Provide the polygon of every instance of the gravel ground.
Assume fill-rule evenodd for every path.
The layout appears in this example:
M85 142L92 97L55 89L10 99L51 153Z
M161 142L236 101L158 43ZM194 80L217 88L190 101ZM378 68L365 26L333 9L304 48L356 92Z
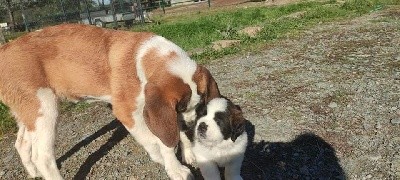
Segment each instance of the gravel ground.
M400 179L400 92L400 7L393 7L387 10L372 13L353 20L322 24L298 36L280 40L266 46L264 52L253 54L247 54L215 60L207 65L216 78L222 92L242 107L249 122L247 128L251 139L242 168L243 179ZM144 150L134 141L114 118L105 104L94 103L84 111L80 108L76 108L72 111L63 111L60 119L56 149L57 159L62 173L66 179L167 179L166 174L161 166L150 161ZM0 179L26 179L26 174L13 147L15 135L11 134L0 142ZM197 175L199 170L192 169Z

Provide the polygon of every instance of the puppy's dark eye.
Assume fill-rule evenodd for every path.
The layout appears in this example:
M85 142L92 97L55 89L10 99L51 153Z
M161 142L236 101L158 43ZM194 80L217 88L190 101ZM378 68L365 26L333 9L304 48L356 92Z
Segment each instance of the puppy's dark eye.
M215 118L215 120L218 126L221 126L222 120L223 119Z
M196 114L199 118L200 117L207 115L207 108L206 104L202 103L201 103L197 105L196 108Z
M219 112L217 113L216 113L214 118L217 124L220 125L222 124L227 117L227 114L225 113Z

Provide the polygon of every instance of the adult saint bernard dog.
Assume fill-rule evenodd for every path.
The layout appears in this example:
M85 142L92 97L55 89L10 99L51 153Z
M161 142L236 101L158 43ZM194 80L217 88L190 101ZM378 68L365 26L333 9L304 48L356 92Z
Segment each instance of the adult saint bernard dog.
M48 180L57 180L62 178L55 161L54 148L58 113L57 102L62 98L73 100L95 99L111 103L113 107L113 114L145 149L154 161L164 165L168 176L172 179L189 179L193 178L189 169L181 164L177 159L174 149L179 142L180 138L177 116L183 116L186 121L194 121L196 116L195 109L198 104L205 103L220 96L219 90L215 81L208 70L192 61L184 51L176 45L164 38L151 33L118 31L77 24L65 24L43 29L39 31L30 33L0 47L0 100L8 105L17 120L19 127L15 146L30 177L42 177Z

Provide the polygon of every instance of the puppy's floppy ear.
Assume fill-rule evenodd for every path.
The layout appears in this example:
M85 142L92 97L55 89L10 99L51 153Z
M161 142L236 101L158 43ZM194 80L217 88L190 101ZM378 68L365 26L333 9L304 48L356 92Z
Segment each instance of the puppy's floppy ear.
M221 96L220 93L218 86L215 80L212 76L208 69L200 65L199 65L193 77L193 81L197 84L197 90L199 94L202 94L202 97L205 103L207 103L211 100L213 99Z
M233 127L231 138L232 141L235 142L238 136L239 137L245 130L245 126L243 122L242 124L238 124L237 127Z
M145 98L144 115L145 121L151 132L159 138L166 146L170 147L174 147L178 144L179 140L179 135L177 115L174 104L169 101L166 96L163 95L163 91L156 85L151 83L147 83L145 89Z
M233 142L245 131L245 120L243 116L242 110L241 110L240 106L236 105L232 106L233 104L232 102L228 102L231 103L230 108L231 106L230 111L232 118L231 124L232 128L232 131L231 138Z

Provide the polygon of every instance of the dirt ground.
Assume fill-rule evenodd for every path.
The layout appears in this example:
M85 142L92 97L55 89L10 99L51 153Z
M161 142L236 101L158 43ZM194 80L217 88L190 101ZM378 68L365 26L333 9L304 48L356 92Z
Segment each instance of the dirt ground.
M392 7L389 9L372 13L355 19L319 25L295 37L290 37L267 44L261 53L248 53L215 60L207 65L217 81L222 93L241 106L248 120L247 131L251 137L242 168L242 176L246 179L378 179L400 180L400 50L400 7ZM86 112L78 108L61 114L56 145L56 154L61 172L66 179L168 179L162 167L151 161L146 153L114 118L105 104L95 103ZM26 175L13 145L16 136L12 133L0 142L0 179L25 179ZM198 169L192 169L200 180Z

